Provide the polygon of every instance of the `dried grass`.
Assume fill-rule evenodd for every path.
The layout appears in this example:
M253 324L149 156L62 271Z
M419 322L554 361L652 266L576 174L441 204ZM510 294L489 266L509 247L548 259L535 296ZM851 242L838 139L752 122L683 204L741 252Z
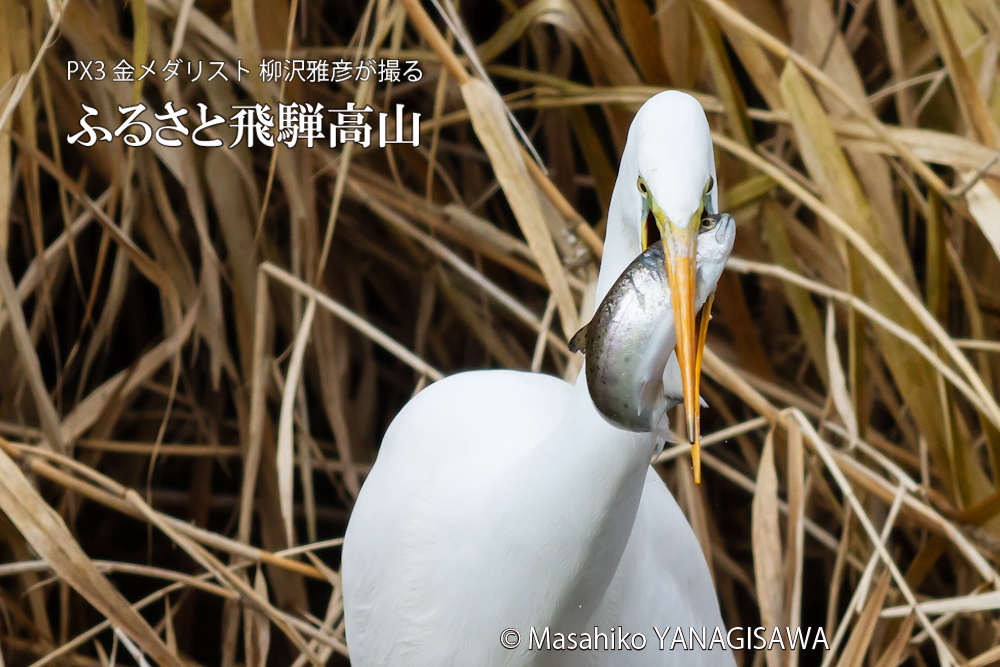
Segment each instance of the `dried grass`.
M740 224L735 256L719 288L705 361L705 483L693 485L685 443L668 449L654 462L687 512L710 561L727 625L823 626L834 651L737 652L740 666L958 664L979 667L1000 661L1000 412L998 401L1000 309L1000 10L993 0L625 0L441 1L375 0L322 4L265 0L224 4L183 0L0 2L0 368L0 664L107 666L117 661L236 665L346 663L338 550L347 517L388 422L409 397L443 376L466 368L509 367L573 377L581 366L565 341L589 315L615 167L633 111L667 86L687 89L703 103L712 125L724 206ZM222 113L235 104L297 101L390 110L400 102L423 114L421 147L219 149L67 145L85 103L116 119L115 107L141 100L159 112L167 101L196 115L198 102ZM420 82L263 83L254 64L241 81L65 81L68 60L163 62L276 58L419 59L425 76ZM224 124L209 131L229 145L234 131Z

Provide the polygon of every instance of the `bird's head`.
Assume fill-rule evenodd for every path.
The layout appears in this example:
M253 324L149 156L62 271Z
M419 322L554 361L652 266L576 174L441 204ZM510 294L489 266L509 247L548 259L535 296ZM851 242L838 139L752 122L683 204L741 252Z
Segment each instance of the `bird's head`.
M696 332L695 315L717 284L733 246L736 225L731 216L719 213L711 132L702 106L689 94L669 90L651 97L638 111L630 127L610 205L604 252L597 287L595 317L572 339L569 347L587 353L587 379L595 404L604 416L624 429L643 430L652 414L652 378L663 371L672 350L676 351L689 435L694 434L694 480L699 481L698 434L698 388L705 329ZM662 239L662 249L646 250ZM655 260L660 263L654 271L646 262Z
M696 307L697 265L700 258L698 238L712 231L718 223L714 160L709 125L700 104L689 95L673 91L653 96L638 112L630 130L628 141L635 146L635 164L638 174L633 190L640 206L627 207L642 212L634 223L638 232L642 251L661 238L663 242L677 338L676 354L680 369L689 434L696 433L697 397L697 378L702 350L698 344L695 325Z

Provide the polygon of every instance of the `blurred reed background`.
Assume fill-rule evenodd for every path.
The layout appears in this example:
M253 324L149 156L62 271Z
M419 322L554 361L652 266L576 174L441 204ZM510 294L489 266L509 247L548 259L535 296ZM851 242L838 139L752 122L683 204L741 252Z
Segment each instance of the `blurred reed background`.
M408 397L446 373L500 366L572 377L581 363L565 342L589 313L606 213L628 124L639 104L664 87L688 90L703 103L713 127L723 205L739 222L735 256L719 287L705 368L705 483L693 485L686 447L666 451L657 465L693 524L711 565L727 625L823 626L834 651L736 652L742 667L986 665L1000 660L1000 408L997 403L1000 254L1000 6L993 0L445 0L422 7L418 0L131 0L0 0L0 599L0 658L8 665L105 667L116 662L255 666L347 663L339 582L339 538L386 426ZM200 103L229 119L232 106L293 102L391 112L397 103L422 114L420 146L287 145L225 148L126 146L124 140L70 145L87 104L113 130L122 107L144 102L149 125L168 102L198 118ZM420 81L263 82L260 61L419 60ZM135 66L177 60L205 64L203 74L114 83L112 68L123 59ZM69 61L104 61L105 80L67 80ZM224 123L203 134L232 144L236 130ZM227 62L229 81L210 79L212 61ZM528 150L506 118L511 112L532 146Z

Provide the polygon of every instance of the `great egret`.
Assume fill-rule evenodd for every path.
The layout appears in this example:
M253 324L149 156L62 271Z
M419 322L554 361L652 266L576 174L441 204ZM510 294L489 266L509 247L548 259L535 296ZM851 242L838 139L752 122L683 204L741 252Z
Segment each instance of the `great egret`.
M653 628L723 628L717 600L706 562L692 529L649 461L664 444L654 433L620 429L598 414L583 375L573 385L547 375L501 370L458 373L428 387L411 400L391 423L352 513L343 546L342 569L347 642L354 666L621 665L733 665L729 650L659 651ZM733 243L733 219L726 217L725 233L698 234L704 214L717 212L714 159L709 127L701 106L687 94L666 91L651 98L638 111L630 128L609 212L605 249L597 286L597 300L603 299L620 275L659 233L665 249L673 305L662 316L677 323L663 344L668 352L676 344L680 365L666 367L663 409L686 398L689 423L696 411L694 314L714 288ZM529 647L533 634L598 632L611 633L611 650L547 650ZM642 651L615 646L615 635L641 633L649 643ZM696 269L695 248L714 243L722 249Z

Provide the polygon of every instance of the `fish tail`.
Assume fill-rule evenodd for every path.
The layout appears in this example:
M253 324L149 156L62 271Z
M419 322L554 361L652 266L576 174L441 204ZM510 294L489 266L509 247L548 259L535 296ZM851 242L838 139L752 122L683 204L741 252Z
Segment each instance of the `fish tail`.
M571 338L568 344L569 349L573 352L580 352L586 354L587 338L587 330L589 325L585 325Z

